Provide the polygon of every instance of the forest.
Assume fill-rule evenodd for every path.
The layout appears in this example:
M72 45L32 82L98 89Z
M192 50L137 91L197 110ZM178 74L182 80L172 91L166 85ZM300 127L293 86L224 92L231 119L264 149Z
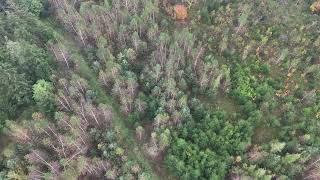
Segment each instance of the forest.
M320 178L320 0L112 0L0 0L0 180L181 180L316 180Z

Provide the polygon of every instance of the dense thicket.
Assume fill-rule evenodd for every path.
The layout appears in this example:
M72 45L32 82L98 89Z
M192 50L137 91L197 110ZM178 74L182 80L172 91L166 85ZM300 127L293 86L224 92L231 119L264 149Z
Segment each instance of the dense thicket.
M30 103L32 97L39 113L35 113L32 120L10 125L12 133L23 150L19 155L24 156L30 168L21 174L31 177L37 171L36 177L121 178L127 179L150 178L145 167L133 158L128 158L131 146L120 144L124 142L117 121L124 120L122 128L129 127L128 133L132 136L135 129L136 140L141 147L134 149L144 154L144 158L159 165L165 164L169 172L160 168L162 178L191 179L280 179L319 178L319 130L320 86L319 55L320 37L318 33L319 21L315 3L311 1L235 1L205 0L201 1L137 0L74 1L70 0L50 0L45 3L29 0L16 2L17 8L13 14L28 13L25 22L37 24L19 30L12 22L19 21L20 16L6 23L13 24L10 31L1 26L8 37L4 36L3 61L11 58L10 63L0 64L0 68L10 72L3 74L17 74L12 78L6 78L7 87L12 89L10 99L0 98L5 108L13 107L13 115L22 105ZM37 32L38 16L49 16L61 26L72 39L63 40L52 35L43 28ZM52 65L47 50L54 58L59 72L50 78ZM176 7L178 3L184 12L184 21L179 21ZM65 41L75 41L77 51L71 49ZM18 135L31 139L27 146ZM10 11L3 14L3 19L10 19ZM32 142L33 138L41 135L40 141ZM33 33L40 34L33 38Z

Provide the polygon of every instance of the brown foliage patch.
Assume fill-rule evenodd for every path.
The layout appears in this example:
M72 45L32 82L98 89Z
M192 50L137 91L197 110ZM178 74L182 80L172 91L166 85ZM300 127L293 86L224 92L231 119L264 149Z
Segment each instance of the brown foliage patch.
M174 9L174 13L176 21L177 20L185 20L188 16L188 12L186 6L179 4L177 5L175 5L173 9Z
M310 6L310 8L313 13L320 13L320 1L319 0L315 2Z

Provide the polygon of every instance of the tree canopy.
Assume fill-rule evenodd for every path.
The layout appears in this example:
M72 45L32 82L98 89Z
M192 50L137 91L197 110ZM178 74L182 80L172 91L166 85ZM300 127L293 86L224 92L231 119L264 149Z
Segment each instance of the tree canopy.
M123 179L127 180L164 179L200 180L209 179L319 179L320 117L320 70L319 1L313 0L302 1L202 0L102 0L88 1L66 0L5 0L0 2L0 179Z

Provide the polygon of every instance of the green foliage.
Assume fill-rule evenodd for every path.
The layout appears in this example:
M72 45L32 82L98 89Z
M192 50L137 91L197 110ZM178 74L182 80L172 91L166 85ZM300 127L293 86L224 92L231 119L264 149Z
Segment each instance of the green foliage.
M44 49L40 48L33 44L30 44L26 42L16 42L8 41L7 44L7 48L10 60L11 63L18 67L18 71L24 73L28 79L30 81L34 83L39 79L43 79L48 80L51 75L52 67L53 64L51 62L50 56L46 53Z
M54 68L51 57L48 53L44 45L52 36L52 32L35 17L31 16L28 14L23 15L15 12L14 11L6 15L1 10L0 15L0 35L1 39L0 48L0 77L1 81L0 94L0 110L9 118L16 118L22 110L32 104L32 86L37 80L42 79L49 80Z
M300 159L301 155L302 154L287 154L283 159L283 163L286 164L292 164L293 163L299 159Z
M171 170L179 176L183 177L183 179L199 179L203 178L208 179L220 179L225 177L232 160L232 156L241 153L245 148L245 146L248 142L250 135L250 124L244 121L240 121L235 125L228 122L226 114L223 112L208 113L200 112L194 112L202 117L197 122L193 121L188 121L184 127L178 131L178 135L174 136L173 142L169 149L166 161ZM178 164L175 167L174 164Z
M162 149L163 149L167 148L170 144L170 131L171 130L167 129L162 133L161 133L160 138L160 142L159 142L161 150Z
M230 157L223 157L217 154L210 149L206 149L200 150L196 144L186 142L185 140L178 138L174 143L172 147L169 151L169 153L166 159L167 166L178 176L182 179L203 179L201 178L210 179L220 179L224 177L227 171L228 164L230 163Z
M6 114L4 113L0 113L0 134L1 134L5 126L5 122L7 119L8 118Z
M16 0L19 2L17 2L21 7L27 11L28 11L36 16L39 16L43 9L44 5L44 1L40 0Z
M273 142L275 143L271 143L271 150L270 150L272 153L281 152L285 146L287 144L279 142Z
M7 114L13 116L18 110L18 108L20 108L24 105L28 104L31 100L31 89L26 79L24 74L19 74L16 69L9 64L5 63L1 63L3 64L0 64L0 109Z
M233 75L234 79L235 79L234 84L234 90L235 96L241 100L243 98L247 98L254 99L256 95L256 93L252 85L253 77L251 76L248 68L237 66Z
M33 98L35 101L39 109L40 109L44 112L48 113L53 112L55 107L54 94L54 89L53 84L44 80L40 80L35 84L33 86Z

